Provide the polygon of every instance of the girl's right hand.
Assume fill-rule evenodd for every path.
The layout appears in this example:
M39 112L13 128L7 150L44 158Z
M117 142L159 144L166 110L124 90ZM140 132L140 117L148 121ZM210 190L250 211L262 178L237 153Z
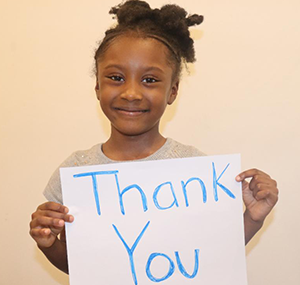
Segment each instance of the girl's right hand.
M37 243L39 247L44 247L48 248L52 246L57 239L58 235L63 232L65 226L65 222L73 222L74 218L72 215L68 215L68 208L58 203L52 202L46 202L38 207L36 211L32 215L32 219L30 223L30 234Z

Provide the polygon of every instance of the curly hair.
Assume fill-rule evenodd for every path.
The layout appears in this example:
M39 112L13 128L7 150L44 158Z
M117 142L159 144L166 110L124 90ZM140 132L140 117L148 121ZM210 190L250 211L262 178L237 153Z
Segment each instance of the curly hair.
M174 64L174 77L179 77L181 70L182 62L195 62L194 40L190 37L189 27L192 26L201 24L203 20L203 16L195 14L193 15L187 15L187 12L182 8L174 4L170 4L162 6L161 9L151 9L150 5L145 1L133 0L129 0L114 7L108 12L114 15L118 22L116 26L106 31L105 36L95 53L95 68L97 72L97 62L104 54L107 49L114 39L125 34L138 37L153 38L161 42L166 45L170 52L168 58L170 62Z

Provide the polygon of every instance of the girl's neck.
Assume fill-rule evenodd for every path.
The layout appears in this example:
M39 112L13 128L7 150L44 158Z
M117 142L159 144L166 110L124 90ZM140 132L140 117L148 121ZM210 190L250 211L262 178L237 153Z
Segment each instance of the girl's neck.
M149 156L155 152L165 144L166 140L158 131L155 135L147 133L135 136L130 136L122 134L114 130L113 129L111 135L107 142L102 145L102 150L105 155L109 158L113 160L119 161L123 161L141 159Z

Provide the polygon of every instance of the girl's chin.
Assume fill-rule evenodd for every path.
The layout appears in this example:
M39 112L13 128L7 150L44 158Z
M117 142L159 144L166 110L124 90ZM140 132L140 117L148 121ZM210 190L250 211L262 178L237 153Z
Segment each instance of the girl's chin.
M154 136L159 135L158 128L153 127L149 129L135 126L130 126L130 124L127 124L127 125L123 127L117 126L113 126L111 127L115 130L112 130L112 135L116 132L124 136L131 137L139 137L152 135Z

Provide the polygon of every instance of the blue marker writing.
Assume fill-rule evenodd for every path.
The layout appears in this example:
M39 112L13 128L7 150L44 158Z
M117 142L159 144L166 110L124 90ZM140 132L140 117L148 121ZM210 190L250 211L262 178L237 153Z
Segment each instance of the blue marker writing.
M114 224L112 225L117 234L124 245L127 251L129 258L131 269L132 275L134 282L135 285L137 285L138 284L135 269L133 255L134 251L136 248L139 242L146 230L150 223L150 221L149 220L135 241L132 247L130 249L129 247Z
M173 205L179 206L175 195L173 186L171 182L166 182L161 184L155 189L155 190L153 194L153 201L156 207L161 210L165 210L170 208L174 206ZM169 185L170 187L171 192L173 196L173 200L174 199L171 205L166 207L163 207L158 203L157 196L162 187L166 185Z
M201 187L202 191L203 199L203 203L206 203L207 199L207 195L206 188L204 182L200 179L196 177L191 177L185 184L182 180L181 182L183 193L185 198L186 206L187 208L189 205L189 204L187 196L187 190L186 188L189 183L193 181L198 181Z
M94 196L96 204L97 211L98 215L101 215L100 204L98 189L97 176L100 175L107 175L114 174L117 185L118 187L118 179L117 175L118 171L116 170L114 171L103 171L91 172L76 174L72 176L75 178L77 178L91 176L92 178L93 188Z
M149 257L146 266L146 273L149 279L154 282L160 282L165 280L172 276L174 272L175 268L174 263L166 254L160 253L152 253ZM160 278L157 278L153 276L150 270L150 266L152 262L157 256L161 256L165 258L169 261L169 269L166 275Z
M213 185L214 197L215 201L219 201L218 200L217 186L218 186L230 197L234 199L235 199L235 197L233 193L230 190L220 183L219 182L220 179L229 166L230 164L229 162L222 172L217 179L216 172L214 162L212 162L213 170Z
M125 214L123 200L123 195L130 190L135 188L136 189L138 190L141 196L142 201L143 205L143 209L145 213L148 209L147 203L147 199L145 194L141 188L136 184L132 184L134 185L127 186L121 193L119 185L118 186L119 201L121 210L121 212L124 216Z
M123 191L120 190L120 186L118 176L119 171L115 170L111 171L103 171L91 172L76 174L72 176L75 178L91 176L92 178L94 196L98 215L101 215L100 204L99 193L98 189L97 176L100 175L109 175L113 174L115 178L115 182L117 187L119 198L120 209L122 214L125 215L124 205L123 200L123 195L127 192L132 189L136 189L140 193L142 201L143 207L145 213L148 209L146 196L142 189L136 184L130 185L123 189Z
M199 249L195 249L195 261L194 270L192 274L188 274L185 269L180 259L178 251L175 252L176 259L177 263L179 269L182 274L183 275L187 278L191 279L195 277L197 275L199 267Z

